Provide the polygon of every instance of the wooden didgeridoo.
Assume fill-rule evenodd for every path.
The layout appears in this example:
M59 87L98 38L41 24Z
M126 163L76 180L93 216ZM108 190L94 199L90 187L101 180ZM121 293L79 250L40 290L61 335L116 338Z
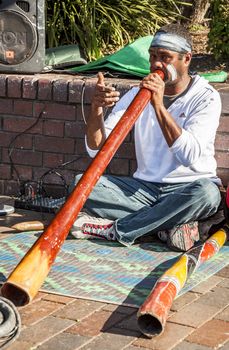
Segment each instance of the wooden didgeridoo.
M68 233L94 186L108 165L118 148L124 140L148 102L150 101L151 93L148 89L141 88L109 136L104 144L83 175L75 188L49 225L12 272L2 287L1 291L2 295L12 301L15 305L20 306L28 304L34 297L43 283ZM164 73L160 70L154 71L164 80Z
M229 226L226 225L208 238L204 243L190 249L186 253L182 254L180 258L159 278L151 292L145 301L139 309L137 315L139 328L143 334L149 338L157 336L163 333L170 308L173 301L183 287L190 276L200 265L217 253L227 240L229 240Z

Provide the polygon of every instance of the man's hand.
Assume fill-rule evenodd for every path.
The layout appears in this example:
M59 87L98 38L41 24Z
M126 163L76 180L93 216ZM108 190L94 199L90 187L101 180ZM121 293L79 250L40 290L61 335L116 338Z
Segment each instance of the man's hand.
M152 92L151 98L151 102L154 107L163 105L163 100L165 85L164 81L161 78L158 74L154 73L150 73L148 76L144 77L141 83L140 82L140 87L142 87L146 88Z
M119 100L120 92L116 91L114 87L108 85L106 86L104 81L104 77L102 73L100 71L98 74L98 80L95 89L94 95L92 100L92 104L96 107L111 107L115 105L115 103Z

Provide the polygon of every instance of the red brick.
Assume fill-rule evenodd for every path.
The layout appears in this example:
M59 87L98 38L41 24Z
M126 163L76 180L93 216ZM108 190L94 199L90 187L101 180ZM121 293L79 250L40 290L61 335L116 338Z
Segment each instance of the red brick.
M43 134L46 135L50 136L63 137L64 135L64 122L62 121L47 120L43 120Z
M217 271L217 276L224 277L224 278L228 278L229 276L229 265L225 267L218 272Z
M19 98L21 97L22 93L22 79L19 77L12 76L8 76L7 81L7 93L8 97Z
M19 100L15 100L14 103L14 114L16 114L24 116L32 116L33 114L33 103L30 101Z
M80 121L87 122L88 119L91 113L91 106L84 103L81 105L77 105L76 114L76 119ZM83 114L84 112L84 116L83 118Z
M47 151L51 152L68 153L74 153L74 140L65 138L61 138L45 136L35 136L34 141L34 149L37 151L43 151L43 152Z
M215 316L215 320L216 319L222 320L228 322L228 328L229 326L229 307L226 308Z
M217 176L220 177L221 180L224 185L227 186L228 182L228 172L229 170L225 168L226 169L218 168L217 171Z
M33 174L34 180L40 180L41 177L43 177L43 183L46 184L54 184L58 185L63 186L66 184L64 183L68 184L73 181L74 174L71 173L73 172L69 172L62 170L57 171L62 174L62 178L54 173L46 175L44 174L50 170L50 166L49 168L45 168L37 167L35 168L33 168ZM45 175L44 177L42 176ZM63 180L64 178L64 182Z
M229 152L225 152L217 151L215 156L216 156L217 163L218 167L227 168L229 168Z
M76 170L77 172L81 172L85 171L90 164L92 160L91 158L87 157L79 156L75 155L71 155L71 156L66 155L65 158L65 162L68 162L73 161L66 167L69 169Z
M229 305L229 289L220 287L221 286L216 286L214 289L203 295L199 298L199 302L202 303L207 306L212 306L217 307L220 309L224 308Z
M174 324L169 322L168 321L165 327L164 333L158 337L152 338L153 339L140 338L134 341L133 345L137 346L141 346L144 348L155 350L169 350L179 343L189 335L193 330L193 328L181 325Z
M118 158L135 159L135 149L133 144L131 143L123 143L116 152L115 157Z
M46 153L46 151L43 155L43 166L49 168L47 167L53 168L58 166L62 164L63 163L64 155L59 153Z
M4 76L0 76L0 95L1 97L5 97L6 95L6 77Z
M19 191L19 188L18 181L12 180L8 180L4 182L4 194L7 195L11 196L12 195L16 195L14 194L18 195Z
M19 175L20 180L25 180L32 179L32 169L31 167L21 166L15 166L16 169Z
M26 326L34 324L40 321L55 311L61 308L62 306L63 305L57 303L44 300L39 300L35 302L30 304L25 307L19 309L22 323L22 325L26 325ZM36 311L40 310L39 311L39 312Z
M218 348L219 343L221 345L226 342L229 338L229 323L219 320L213 319L215 320L211 320L195 331L190 335L187 339L189 342L207 346L213 348Z
M17 164L24 165L28 165L41 166L42 164L42 153L28 150L24 150L14 149L13 153L11 155L12 158L14 163ZM6 151L4 149L3 158L3 162L9 162L8 152L4 152Z
M83 345L88 342L89 338L87 337L80 336L80 335L63 332L63 333L58 334L49 340L38 347L37 349L42 350L75 350L77 349Z
M30 118L18 117L15 116L11 117L4 117L3 122L3 130L9 131L12 132L22 132L26 131L27 135L29 133L33 134L36 133L42 133L42 125L39 121L36 125L36 119L34 118ZM23 138L23 137L24 136L20 137Z
M25 135L17 137L14 142L13 139L19 134L15 133L8 133L5 131L1 132L0 133L0 146L4 147L8 147L11 141L12 141L13 143L12 143L11 147L14 148L20 148L31 149L32 147L32 136L30 135Z
M62 318L65 318L77 321L79 321L93 314L96 310L100 310L102 308L103 304L99 302L92 301L80 299L77 299L72 303L63 307L62 309L54 313L54 316Z
M227 151L229 148L229 128L228 130L228 134L217 133L216 137L215 146L216 150L219 151L217 150L223 151Z
M8 114L12 114L13 110L13 101L9 99L5 99L1 98L0 101L0 113L5 114L3 113Z
M192 287L192 292L201 293L199 294L204 294L212 289L222 281L222 278L221 278L217 276L211 276L211 277L204 281L200 283L196 286L193 289Z
M84 139L76 139L75 142L75 151L74 153L78 155L84 155L88 156L88 154L86 150L85 143Z
M99 311L94 313L80 322L78 322L67 330L67 332L74 333L84 336L86 336L90 337L98 335L99 333L103 331L103 332L107 330L116 324L124 318L125 318L125 315L118 313L112 313L107 311L101 310Z
M190 304L198 298L198 295L194 293L190 292L188 292L174 300L173 305L172 303L171 310L174 311L178 311L184 307L185 306Z
M51 100L52 98L52 82L48 79L39 79L38 82L38 99L43 100Z
M75 298L69 297L62 295L51 294L43 293L46 295L42 296L43 301L44 300L47 300L62 304L65 304L66 305L71 303L75 301Z
M3 179L10 179L11 177L11 166L3 164L0 164L0 178Z
M63 102L67 101L68 97L68 81L65 79L58 79L53 81L53 100L56 101Z
M136 332L126 331L122 332L114 333L112 328L112 332L106 333L101 334L101 335L94 338L89 342L85 345L83 346L82 350L118 350L125 349L127 345L131 344L136 337ZM135 349L138 350L138 348Z
M202 302L200 302L200 298L188 305L187 305L183 308L177 312L172 315L169 319L170 322L172 322L196 328L200 326L216 315L219 311L219 309L217 306L207 305Z
M107 174L108 173L116 175L120 175L128 176L129 174L129 161L125 159L118 159L114 158L114 160L113 158L108 166L107 170Z
M84 81L80 79L75 79L69 83L69 102L72 103L81 103L81 98L83 86L84 85Z
M37 78L32 77L25 77L23 80L22 89L23 87L22 97L28 99L36 99L37 95L37 84L38 86Z
M35 102L34 107L34 112L36 117L40 114L41 110L44 110L45 117L51 119L71 120L75 120L76 111L76 107L75 105L71 105L59 103L50 103L44 104L37 102Z
M85 84L85 88L83 98L84 103L91 103L94 93L95 85L97 81L97 78L93 79L88 79Z
M220 120L219 126L217 131L220 132L229 132L229 116L222 116L221 115Z
M85 136L85 124L81 122L66 122L65 125L65 136L67 137L71 137L75 139L76 138L84 138Z
M36 327L33 325L27 327L21 331L18 341L16 341L15 346L18 346L18 349L21 349L20 344L21 346L20 341L23 344L27 343L27 349L31 349L33 346L37 346L43 342L48 340L52 337L71 326L73 323L73 321L58 318L50 316L47 317L36 324Z

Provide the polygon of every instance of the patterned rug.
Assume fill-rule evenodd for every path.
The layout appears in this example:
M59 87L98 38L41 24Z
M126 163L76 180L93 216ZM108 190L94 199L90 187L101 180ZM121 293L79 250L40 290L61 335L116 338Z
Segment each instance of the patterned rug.
M181 254L169 251L165 245L155 241L154 243L144 243L127 248L117 243L97 240L89 241L67 239L64 243L43 285L41 290L52 293L105 302L109 303L139 307L143 302L153 287L156 281L177 259ZM39 233L29 232L16 234L0 240L0 283L4 282L9 274L14 268L32 245L39 235ZM229 246L228 243L214 257L200 266L196 272L192 275L179 295L183 294L211 276L224 267L229 263Z

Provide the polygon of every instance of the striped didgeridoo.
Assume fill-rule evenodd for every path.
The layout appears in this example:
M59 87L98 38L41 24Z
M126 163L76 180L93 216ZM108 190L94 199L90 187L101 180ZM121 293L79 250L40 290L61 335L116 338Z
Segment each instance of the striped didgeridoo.
M225 225L219 230L208 238L204 243L190 249L179 258L177 262L176 262L159 278L151 292L145 301L139 309L137 314L138 320L138 326L143 334L150 338L157 336L163 333L170 308L174 299L185 284L188 279L199 266L218 252L220 249L229 238L229 226Z
M151 98L151 92L147 89L141 88L113 130L100 150L97 154L64 204L43 233L33 245L19 263L9 276L7 280L3 285L1 291L3 296L14 302L15 305L27 305L34 297L43 283L68 233L94 186L101 176L117 150L129 132ZM164 80L164 73L160 70L154 71Z

